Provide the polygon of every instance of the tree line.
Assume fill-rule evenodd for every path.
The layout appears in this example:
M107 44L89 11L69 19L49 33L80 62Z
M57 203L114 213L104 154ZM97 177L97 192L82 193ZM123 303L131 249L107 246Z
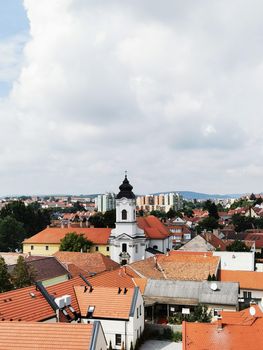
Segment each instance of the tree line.
M25 260L23 256L19 256L16 265L11 273L8 272L8 268L3 257L0 255L0 293L5 292L11 290L28 286L32 285L35 281L36 273L30 265L26 264Z

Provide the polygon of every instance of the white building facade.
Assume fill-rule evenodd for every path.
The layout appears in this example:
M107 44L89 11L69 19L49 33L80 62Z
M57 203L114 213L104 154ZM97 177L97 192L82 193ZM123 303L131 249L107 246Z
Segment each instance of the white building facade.
M136 198L132 190L133 188L130 184L126 175L123 183L119 187L120 191L116 197L116 222L115 229L112 230L109 241L110 245L110 255L111 259L123 265L131 263L135 261L145 259L146 237L144 231L137 226L136 219Z

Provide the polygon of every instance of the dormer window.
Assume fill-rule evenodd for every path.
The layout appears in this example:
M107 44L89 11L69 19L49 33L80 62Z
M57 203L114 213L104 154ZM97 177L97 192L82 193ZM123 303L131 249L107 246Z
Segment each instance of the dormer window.
M124 208L122 211L122 220L127 220L127 212Z

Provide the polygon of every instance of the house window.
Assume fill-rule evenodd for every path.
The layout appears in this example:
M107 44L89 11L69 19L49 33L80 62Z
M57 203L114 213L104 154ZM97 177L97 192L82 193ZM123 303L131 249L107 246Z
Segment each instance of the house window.
M34 250L34 246L32 244L31 246L31 250Z
M97 245L95 248L95 251L99 251L99 247Z
M140 317L142 314L142 309L140 304L139 309Z
M110 247L108 245L106 248L106 251L109 251L110 249Z
M121 345L121 334L116 334L115 337L115 344L117 345Z
M127 212L124 208L122 211L122 220L127 220Z
M127 252L127 245L128 244L124 243L122 245L122 252Z
M139 308L137 306L137 318L139 318Z
M49 250L49 246L46 246L45 249L48 250Z
M252 293L247 291L244 291L243 293L243 297L246 299L251 299L252 297Z
M138 245L136 243L135 248L135 252L137 255L138 251Z

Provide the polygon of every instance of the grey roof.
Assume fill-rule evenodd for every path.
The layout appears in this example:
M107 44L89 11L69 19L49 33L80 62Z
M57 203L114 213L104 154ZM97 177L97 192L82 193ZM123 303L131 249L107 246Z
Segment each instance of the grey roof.
M149 279L144 290L144 297L147 305L154 301L160 303L164 302L167 303L183 304L184 303L195 304L200 303L205 304L228 305L237 305L238 299L239 284L234 282L204 281L185 281L163 280L157 280ZM217 284L217 290L213 291L211 287L212 282Z

